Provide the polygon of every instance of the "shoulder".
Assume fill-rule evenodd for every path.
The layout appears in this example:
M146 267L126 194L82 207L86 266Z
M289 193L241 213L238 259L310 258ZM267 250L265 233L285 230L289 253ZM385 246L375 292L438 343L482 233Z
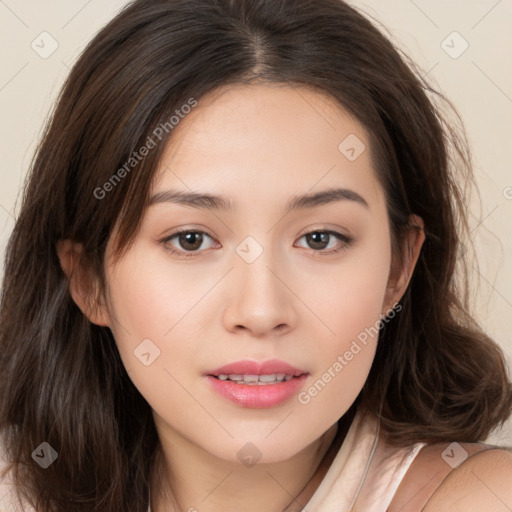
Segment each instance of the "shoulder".
M3 444L0 440L0 508L0 512L35 512L33 508L26 503L20 503L12 477L12 465L7 461L3 447Z
M9 466L7 462L4 457L4 453L0 452L0 510L10 510L11 500L11 494L13 490L13 487L10 476Z
M466 512L487 510L500 511L507 511L512 510L512 451L495 447L491 447L464 461L460 466L451 471L429 500L423 512L462 511Z
M0 449L0 511L12 509L12 498L13 486L12 482L10 469L10 465L5 458L5 453L4 455L3 449Z
M462 511L466 512L486 510L507 511L512 510L512 451L504 448L480 443L451 443L447 442L425 446L418 454L403 479L389 507L389 512L439 512L448 511L453 512Z

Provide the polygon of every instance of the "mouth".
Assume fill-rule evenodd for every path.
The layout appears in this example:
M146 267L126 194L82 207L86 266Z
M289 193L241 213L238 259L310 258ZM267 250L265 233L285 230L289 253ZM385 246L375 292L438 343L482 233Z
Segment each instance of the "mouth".
M277 406L289 400L304 384L310 373L305 370L299 369L283 361L275 360L260 362L253 360L246 360L235 362L207 372L203 373L210 383L212 389L227 399L242 407L259 408L269 408Z
M223 381L233 381L241 384L256 385L270 385L284 382L308 373L306 370L300 369L284 361L276 359L261 362L254 360L243 360L234 362L204 373L203 375L210 376Z
M282 383L305 374L293 375L280 373L278 374L266 374L260 375L252 374L230 374L210 375L210 376L222 381L231 381L239 384L254 385L272 385Z

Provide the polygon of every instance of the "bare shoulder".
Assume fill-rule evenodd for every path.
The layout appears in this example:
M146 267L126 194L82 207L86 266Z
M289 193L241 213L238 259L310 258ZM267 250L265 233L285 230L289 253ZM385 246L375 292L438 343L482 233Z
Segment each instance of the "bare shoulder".
M493 448L481 452L466 460L450 472L446 478L432 496L423 510L425 512L441 512L448 511L453 512L462 511L466 512L488 510L488 511L505 512L512 510L512 451L505 449Z
M33 508L25 502L20 503L13 481L11 471L11 464L6 460L4 451L3 450L3 446L0 441L0 512L35 512Z
M420 450L400 484L389 507L389 512L428 512L487 511L508 512L512 511L512 450L479 443L453 443L448 442L428 445Z

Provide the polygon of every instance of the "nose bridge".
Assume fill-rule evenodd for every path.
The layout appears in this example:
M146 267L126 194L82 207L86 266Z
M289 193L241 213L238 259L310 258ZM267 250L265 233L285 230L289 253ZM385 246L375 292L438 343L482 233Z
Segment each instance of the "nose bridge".
M276 300L278 294L283 300L283 284L276 276L276 268L280 266L276 258L277 251L270 245L271 237L266 237L265 241L261 243L253 236L248 236L240 243L236 249L239 258L235 265L237 274L239 275L242 287L238 289L243 291L244 298L253 299L264 302L259 306L261 307Z
M247 236L236 248L237 256L235 260L234 277L236 281L227 309L227 318L232 327L243 326L252 331L259 332L270 330L278 326L289 325L293 322L293 305L290 300L293 296L285 285L286 277L281 275L283 266L278 262L277 252L269 246L265 246L252 236ZM270 237L264 238L269 244Z

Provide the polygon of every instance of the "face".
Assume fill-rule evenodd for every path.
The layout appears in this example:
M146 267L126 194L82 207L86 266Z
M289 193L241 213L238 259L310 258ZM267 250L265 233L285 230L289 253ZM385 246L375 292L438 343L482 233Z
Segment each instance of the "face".
M151 406L159 433L171 439L186 441L224 460L240 461L240 451L249 441L257 447L263 463L288 459L324 434L347 410L358 395L368 375L375 352L380 315L390 309L385 298L391 262L391 244L384 194L373 171L367 134L357 122L332 100L310 90L285 86L254 85L223 88L204 98L180 123L167 147L151 192L153 198L134 244L116 265L111 263L112 240L107 250L108 312L110 325L129 376ZM224 207L205 200L187 204L171 200L174 193L192 193L224 197ZM269 375L260 380L281 380L285 381L262 384L241 384L236 381L243 374ZM291 203L294 198L344 188L342 193ZM227 369L220 367L242 361L248 362ZM277 366L257 366L272 359ZM226 380L218 374L234 376Z

